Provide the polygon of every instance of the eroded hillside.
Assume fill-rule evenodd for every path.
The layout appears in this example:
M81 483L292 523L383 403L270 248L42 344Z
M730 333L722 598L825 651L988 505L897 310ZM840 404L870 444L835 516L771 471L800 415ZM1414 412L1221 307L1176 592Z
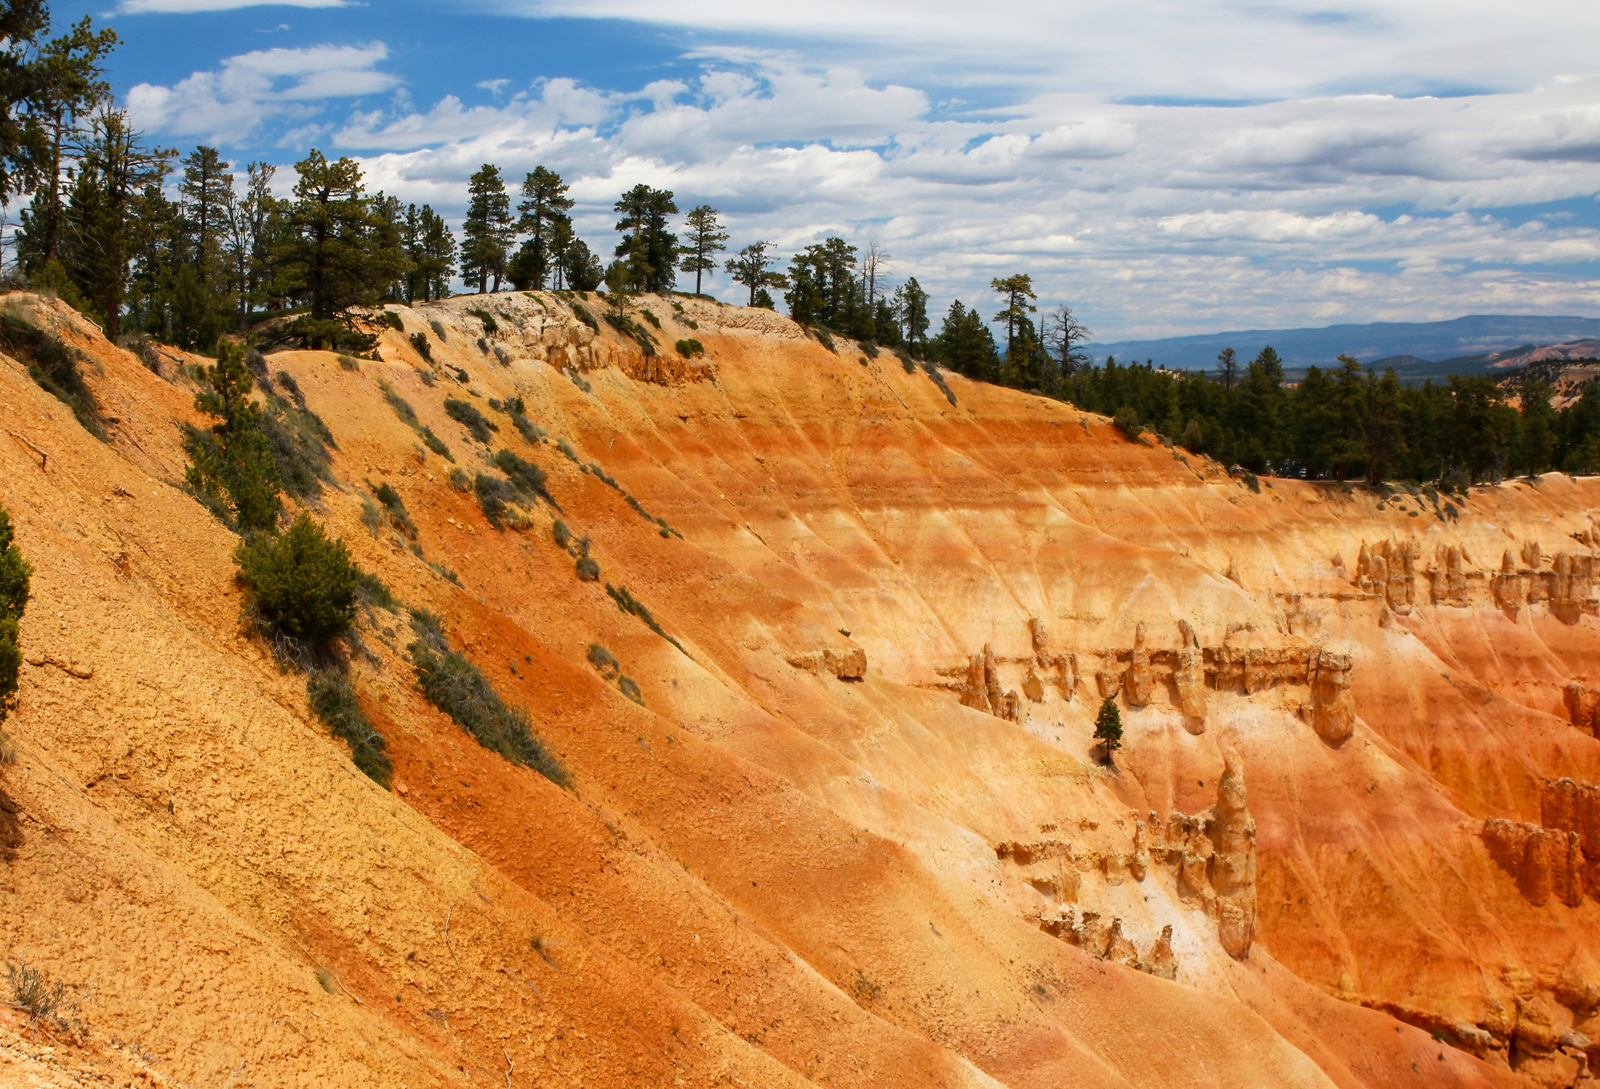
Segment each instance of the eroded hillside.
M306 504L409 609L429 609L560 757L573 781L568 790L479 746L418 693L404 609L365 611L348 670L395 763L391 792L364 777L308 709L305 685L242 626L231 533L184 489L180 422L201 423L182 353L126 353L57 302L8 298L79 350L111 426L100 443L12 359L0 356L0 489L35 572L7 780L26 841L0 873L6 947L87 991L80 1039L52 1042L17 1015L0 1027L0 1058L23 1084L83 1083L95 1073L180 1085L569 1085L1204 1086L1575 1085L1600 1053L1600 800L1600 631L1593 580L1600 484L1555 475L1447 497L1246 479L1064 405L816 341L778 315L690 300L644 299L633 337L604 322L599 300L490 295L392 311L376 362L301 351L270 355L264 385L320 416L332 437L330 479ZM489 521L469 480L501 477L504 449L548 472L548 500L524 497ZM1119 702L1127 745L1107 768L1089 750L1104 696ZM380 484L397 493L416 536L371 501ZM586 546L600 577L581 581L574 560Z

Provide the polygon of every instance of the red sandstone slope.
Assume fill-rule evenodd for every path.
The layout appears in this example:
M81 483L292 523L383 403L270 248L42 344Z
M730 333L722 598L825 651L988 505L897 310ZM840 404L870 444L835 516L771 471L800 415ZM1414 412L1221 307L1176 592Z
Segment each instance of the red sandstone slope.
M1252 489L1178 450L1126 441L1103 420L1024 394L906 372L892 356L828 351L775 314L649 299L663 345L693 334L708 350L693 362L587 329L549 293L456 300L401 315L377 362L348 371L321 352L273 355L336 437L335 476L314 512L413 608L429 608L562 756L575 782L567 792L483 749L420 699L405 652L405 617L376 611L365 620L351 676L396 758L394 794L369 783L307 712L303 686L239 631L230 535L184 493L176 420L192 418L192 386L170 365L157 377L60 307L27 301L95 360L89 379L116 420L109 445L95 442L11 360L1 361L0 492L36 571L9 784L24 810L27 842L7 873L6 938L63 979L96 982L87 1042L130 1041L180 1083L525 1084L1251 1085L1572 1084L1582 1068L1600 981L1587 855L1598 761L1591 705L1567 684L1600 685L1591 564L1600 487L1555 476L1478 492L1460 505L1279 481ZM386 402L380 380L411 404L470 474L503 446L545 468L557 503L498 533ZM380 479L399 490L417 526L420 557L391 529L367 530L360 501ZM1087 755L1101 690L1122 702L1128 744L1109 771ZM602 579L584 584L549 530L556 516L591 541ZM467 399L500 427L486 448L444 413L445 396ZM642 692L636 705L587 663L590 643L607 646ZM550 441L530 444L488 402L520 396ZM628 589L683 651L616 607L605 586ZM431 367L408 343L418 330L432 336ZM496 311L494 335L467 311Z

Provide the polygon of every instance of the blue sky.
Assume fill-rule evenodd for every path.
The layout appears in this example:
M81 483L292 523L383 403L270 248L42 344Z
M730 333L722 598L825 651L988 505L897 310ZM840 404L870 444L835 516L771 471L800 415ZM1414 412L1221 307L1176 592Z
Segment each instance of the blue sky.
M579 229L598 252L609 252L614 196L640 181L674 190L683 209L705 202L724 210L736 245L765 237L786 253L833 233L887 250L892 279L915 275L942 308L954 296L986 306L990 277L1032 272L1044 303L1069 302L1101 340L1342 322L1439 320L1476 312L1600 315L1600 4L1485 0L1300 3L1293 0L997 0L813 0L805 5L728 0L468 0L456 3L250 3L246 0L55 0L57 28L87 13L124 37L110 72L120 97L153 140L183 149L211 142L231 160L276 162L285 188L308 147L362 159L371 185L460 218L468 175L490 161L515 180L539 163L562 172L579 198ZM710 289L736 297L721 275Z

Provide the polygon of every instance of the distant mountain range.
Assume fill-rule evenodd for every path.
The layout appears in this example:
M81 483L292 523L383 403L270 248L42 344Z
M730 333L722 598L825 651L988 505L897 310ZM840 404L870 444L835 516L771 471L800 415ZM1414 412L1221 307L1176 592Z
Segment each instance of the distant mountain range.
M1088 344L1086 349L1098 364L1109 354L1124 363L1151 360L1172 370L1214 369L1217 355L1227 346L1235 349L1243 365L1269 344L1276 350L1292 377L1312 366L1337 366L1336 357L1344 353L1379 369L1393 365L1403 378L1416 381L1459 373L1491 373L1499 367L1521 365L1513 359L1557 346L1564 351L1593 341L1591 350L1600 348L1600 319L1578 317L1475 315L1442 322L1350 324L1316 328L1238 331L1151 340ZM1562 353L1552 358L1573 358Z

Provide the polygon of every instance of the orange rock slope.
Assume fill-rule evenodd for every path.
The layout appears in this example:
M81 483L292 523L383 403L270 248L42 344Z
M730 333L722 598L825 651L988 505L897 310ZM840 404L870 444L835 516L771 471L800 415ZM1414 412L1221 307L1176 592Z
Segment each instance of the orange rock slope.
M332 483L309 506L410 609L428 609L562 758L570 790L484 750L419 695L404 611L367 610L349 652L349 673L396 764L392 793L363 777L307 707L304 675L283 672L241 623L230 533L184 490L179 422L195 421L191 358L151 352L155 372L57 302L5 299L79 348L111 427L97 442L11 358L0 357L0 494L35 572L5 786L20 807L23 844L0 872L6 957L40 966L82 998L74 1032L0 1016L0 1077L26 1084L347 1085L1413 1086L1574 1086L1599 1056L1600 642L1593 577L1600 484L1553 475L1448 497L1245 478L1064 405L812 339L780 316L693 300L641 299L635 337L589 328L601 301L500 294L401 309L376 362L301 351L268 357L273 388L300 394L333 434ZM491 476L501 448L547 470L552 500L515 506L497 531L450 471ZM1127 742L1109 768L1091 750L1094 717L1107 696L1119 704ZM381 482L396 489L415 524L416 542L364 502ZM446 397L470 403L498 428L483 445L444 411ZM555 520L589 544L600 578L581 581ZM523 435L500 406L520 396L536 430ZM685 360L670 345L692 335L706 352ZM426 427L451 450L454 466L421 441Z

